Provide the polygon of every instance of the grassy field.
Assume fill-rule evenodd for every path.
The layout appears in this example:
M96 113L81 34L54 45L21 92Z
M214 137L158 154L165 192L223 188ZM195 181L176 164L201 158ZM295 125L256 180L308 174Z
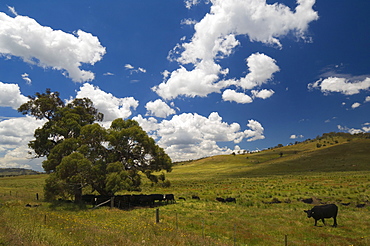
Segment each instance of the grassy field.
M178 203L126 210L105 208L94 209L69 203L49 203L42 201L43 184L47 174L0 178L0 245L241 245L370 245L370 139L347 139L343 137L328 137L252 154L220 156L216 156L190 162L177 163L172 172L165 175L171 182L171 187L165 188L147 183L143 185L142 193L174 193L176 198L185 197L186 201L176 199ZM339 206L338 228L331 227L333 220L328 218L324 227L321 220L315 228L313 219L307 218L303 210L312 208L315 204L305 204L302 199L313 198L315 203L335 203ZM222 203L215 201L216 197L236 197L236 203ZM159 209L160 222L156 223L156 209ZM191 199L193 195L199 196L200 200ZM36 200L36 193L39 193L40 200ZM357 205L365 205L361 209Z

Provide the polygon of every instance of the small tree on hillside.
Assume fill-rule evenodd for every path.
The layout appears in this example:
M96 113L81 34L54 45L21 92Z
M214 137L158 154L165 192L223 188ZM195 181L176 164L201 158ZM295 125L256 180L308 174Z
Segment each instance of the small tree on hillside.
M33 149L36 157L47 157L43 162L43 169L50 174L45 185L45 198L50 199L72 196L78 201L81 197L83 188L88 186L100 193L106 195L111 195L121 190L129 190L138 189L141 183L140 178L140 171L153 181L153 173L161 170L171 171L172 165L171 159L139 125L135 120L115 119L108 130L93 122L103 120L103 115L94 108L90 99L86 98L74 100L66 105L59 99L59 93L48 90L44 93L38 93L26 103L20 106L18 110L24 114L30 114L39 119L45 119L46 123L42 127L35 130L35 140L30 141L29 147Z

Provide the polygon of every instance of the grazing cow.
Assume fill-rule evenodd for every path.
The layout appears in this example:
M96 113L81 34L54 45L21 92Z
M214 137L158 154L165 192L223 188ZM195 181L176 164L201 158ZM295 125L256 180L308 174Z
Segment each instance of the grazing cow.
M138 195L134 194L130 196L130 206L140 206L141 204L141 196L143 195Z
M324 219L327 218L333 218L334 220L333 228L337 226L337 222L336 219L338 211L338 207L334 204L328 204L326 205L316 206L314 207L310 210L304 210L305 213L306 211L308 218L309 218L313 217L315 220L315 226L317 226L317 221L321 219L324 225L325 225L325 223Z
M152 195L148 195L152 197L153 201L157 201L162 202L164 199L165 201L165 196L162 194L150 194Z
M200 200L200 197L196 195L192 195L192 199Z
M142 194L141 199L140 201L142 205L146 205L153 206L155 201L150 195L143 195Z
M154 205L154 201L153 197L143 194L139 194L141 195L132 195L131 197L131 201L134 206L149 206Z
M312 204L313 203L313 199L312 198L308 198L306 199L302 199L302 202L309 204Z
M84 194L86 195L82 195L81 200L82 198L82 201L88 204L95 204L96 199L97 199L95 195L89 194Z
M232 202L236 203L236 198L233 198L229 197L225 199L225 202Z
M114 206L118 208L128 208L130 205L130 201L131 195L116 195L114 201Z
M180 197L177 199L186 201L186 198L184 197Z
M220 202L223 202L224 204L225 200L225 199L220 197L216 197L216 200Z
M175 199L173 194L168 194L164 195L164 198L166 202L167 203L172 202L170 203L175 203Z

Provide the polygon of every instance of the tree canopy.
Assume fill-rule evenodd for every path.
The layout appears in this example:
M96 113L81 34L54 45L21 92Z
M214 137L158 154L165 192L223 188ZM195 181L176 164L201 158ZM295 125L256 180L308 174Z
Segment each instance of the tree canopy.
M93 105L92 101L88 98L76 99L66 105L59 97L59 93L48 90L44 93L39 93L29 98L30 100L19 107L18 111L24 114L30 114L37 118L47 120L41 128L36 129L34 135L35 139L29 142L29 146L34 152L36 157L47 157L43 162L43 168L50 175L45 184L45 199L52 199L59 197L64 198L73 195L76 201L80 199L84 188L90 188L103 195L111 195L122 190L134 190L139 189L141 182L141 172L153 182L157 182L159 178L152 173L164 170L168 172L172 170L172 162L170 158L140 126L136 121L129 119L125 120L121 118L115 119L111 124L110 128L106 129L96 122L103 121L103 116ZM160 174L160 180L164 180L164 174Z

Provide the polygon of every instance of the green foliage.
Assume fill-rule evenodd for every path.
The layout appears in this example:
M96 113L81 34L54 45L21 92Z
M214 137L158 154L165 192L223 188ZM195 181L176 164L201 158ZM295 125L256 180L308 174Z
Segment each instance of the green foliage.
M45 181L44 190L44 197L46 201L50 201L55 200L58 198L65 199L63 200L69 199L69 194L67 193L68 189L68 187L66 187L66 183L62 181L64 180L59 179L56 173L51 173Z
M91 179L90 174L91 176L92 163L80 153L75 152L63 158L61 162L57 167L56 174L60 181L64 182L64 186L65 188L63 192L75 196L75 200L80 200L82 195L82 189L87 186L90 179Z
M164 180L162 184L162 185L164 188L168 188L172 185L171 184L170 180Z
M47 198L74 196L76 200L80 199L84 188L89 187L94 191L104 195L112 195L121 190L138 190L141 183L140 172L145 173L147 177L153 181L158 181L157 177L151 173L163 170L171 171L172 165L171 159L139 125L135 120L115 119L108 130L93 122L103 120L103 115L95 109L91 100L87 98L75 99L65 106L59 98L59 92L52 93L48 88L44 94L36 93L36 97L29 97L30 101L20 106L18 110L24 114L30 114L39 119L47 119L43 127L35 130L35 140L30 141L29 147L33 149L36 157L46 156L48 158L42 162L45 172L53 174L46 180L45 193Z
M129 170L133 169L147 173L148 172L159 171L163 169L167 171L171 171L172 163L168 155L166 155L163 149L156 145L154 140L148 136L146 132L142 129L136 121L130 119L126 120L120 118L113 121L110 128L108 130L107 141L109 142L110 156L108 157L115 161L119 161L123 164L125 169Z
M121 162L115 162L113 163L108 164L107 171L108 173L106 177L106 189L109 193L113 194L119 191L126 190L137 190L141 184L141 177L136 170L125 170Z
M20 112L23 114L29 114L34 116L38 119L45 119L50 120L54 118L57 110L61 107L65 106L64 105L63 101L59 98L59 92L51 92L51 90L50 89L46 89L46 93L36 93L35 96L29 96L29 101L21 105L18 110Z
M63 158L64 157L69 155L75 151L79 145L77 139L73 138L68 138L70 139L66 139L55 146L51 149L47 159L43 161L43 167L46 172L51 172L56 170L58 165L60 164Z
M30 141L29 147L33 149L35 153L35 157L48 157L52 149L57 145L67 139L72 138L76 138L79 136L81 128L86 125L91 124L95 121L100 121L103 119L103 115L94 108L91 100L87 98L79 99L75 99L66 105L63 102L59 97L59 92L52 92L48 88L45 93L36 93L36 96L29 96L29 101L21 105L17 110L23 114L29 114L39 119L44 119L48 121L42 126L44 127L36 129L34 134L35 140ZM55 165L53 166L47 166L44 170L48 172L55 171Z

